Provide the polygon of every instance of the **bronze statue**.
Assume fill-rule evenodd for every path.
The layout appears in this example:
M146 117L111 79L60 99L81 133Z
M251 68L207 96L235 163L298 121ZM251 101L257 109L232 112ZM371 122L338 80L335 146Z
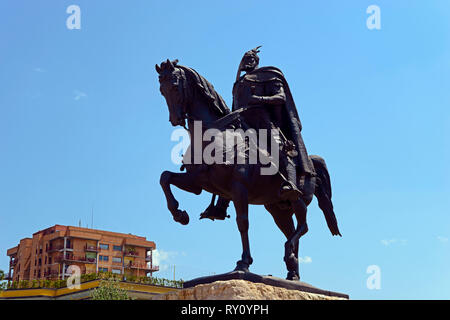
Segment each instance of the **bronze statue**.
M173 126L183 126L189 131L191 142L189 155L185 155L183 167L184 173L162 172L160 183L165 194L169 211L172 213L174 220L184 225L188 224L190 218L186 212L179 209L179 204L171 192L170 184L194 194L199 194L204 190L213 194L211 204L200 218L225 219L228 203L232 200L235 207L237 224L241 235L243 251L235 269L247 272L253 261L251 256L248 235L249 222L248 215L248 204L264 205L274 219L276 224L286 237L284 260L288 271L287 280L299 280L298 257L299 240L308 230L306 219L307 208L315 194L323 212L332 235L340 235L331 200L331 182L325 162L320 156L308 156L300 132L302 128L289 88L282 72L274 67L257 68L259 60L257 47L245 54L238 69L237 79L233 89L233 111L229 110L224 101L208 81L191 68L179 65L177 60L173 61L168 60L155 67L159 75L160 91L165 98L169 109L170 121ZM253 129L257 130L264 129L279 133L271 136L271 141L280 151L279 173L271 175L261 175L263 163L237 163L221 162L208 164L192 162L192 154L203 154L208 144L194 142L210 128L222 133L231 128ZM221 134L217 134L214 140L221 141ZM296 228L292 217L295 213L297 223ZM214 205L215 195L219 196L218 202ZM243 76L239 76L242 71L247 73ZM200 130L196 125L201 121Z

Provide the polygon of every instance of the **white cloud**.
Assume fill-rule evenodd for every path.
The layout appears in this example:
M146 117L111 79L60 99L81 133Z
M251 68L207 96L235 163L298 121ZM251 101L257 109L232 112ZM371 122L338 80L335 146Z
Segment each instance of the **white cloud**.
M303 257L305 258L299 257L299 263L308 264L308 263L312 263L312 258L308 256Z
M42 68L38 67L37 67L32 70L39 73L47 72L46 71L46 70Z
M386 246L390 246L392 244L397 244L406 245L407 241L408 240L402 239L395 239L395 238L393 239L381 240L381 243Z
M396 241L395 239L390 239L392 240L381 240L381 243L386 246L388 246Z
M153 265L158 266L160 267L160 271L164 271L168 269L171 261L172 261L172 259L178 255L178 252L159 250L161 249L155 249L157 250L153 250L153 255L152 257L153 261Z
M74 93L75 97L74 95L74 100L77 101L81 99L82 98L86 98L87 96L87 94L78 90L75 90Z
M449 240L447 237L439 236L436 238L442 243L447 243Z

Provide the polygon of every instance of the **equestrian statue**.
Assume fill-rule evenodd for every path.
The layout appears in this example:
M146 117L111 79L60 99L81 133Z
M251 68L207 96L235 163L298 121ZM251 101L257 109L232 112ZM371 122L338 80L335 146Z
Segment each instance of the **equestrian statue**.
M231 200L235 206L237 226L241 235L243 252L234 270L248 272L252 261L248 233L249 225L248 204L264 206L287 239L285 244L284 259L288 271L287 280L300 280L298 260L299 240L308 230L306 218L308 206L315 195L323 212L331 234L341 236L333 208L330 177L324 159L318 156L308 154L301 134L302 126L289 86L281 70L275 67L259 67L259 46L245 53L239 65L233 89L233 103L231 111L209 82L193 69L178 64L178 60L163 62L155 67L159 75L160 91L166 100L169 111L169 121L174 126L182 126L188 130L191 144L184 155L180 173L165 171L161 174L160 182L167 201L168 208L174 220L184 225L189 224L189 214L181 209L171 190L171 185L198 195L204 190L212 194L211 203L201 215L200 219L223 220L228 217L227 209ZM251 161L252 155L259 155L267 161ZM216 161L201 158L209 152ZM213 137L205 140L213 131ZM267 170L271 166L276 170Z

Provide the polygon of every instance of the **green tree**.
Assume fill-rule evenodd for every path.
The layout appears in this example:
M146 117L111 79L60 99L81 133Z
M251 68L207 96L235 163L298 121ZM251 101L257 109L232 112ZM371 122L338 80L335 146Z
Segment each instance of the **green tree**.
M6 289L7 284L4 280L4 277L5 275L3 270L0 270L0 291L2 291Z
M120 281L118 279L110 278L109 279L101 280L98 288L94 289L91 294L92 300L132 300L128 295L127 290L121 289L119 285Z

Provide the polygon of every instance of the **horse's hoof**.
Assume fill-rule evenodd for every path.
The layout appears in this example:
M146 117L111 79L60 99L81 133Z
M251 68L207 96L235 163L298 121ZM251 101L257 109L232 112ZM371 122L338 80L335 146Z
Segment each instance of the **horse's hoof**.
M187 225L189 222L189 216L186 211L176 210L176 212L173 216L174 221L181 223L183 225Z
M248 273L249 271L249 264L246 263L241 260L237 262L237 265L235 269L233 270L236 271L242 271Z
M295 281L299 281L300 279L300 278L297 272L295 272L289 271L287 275L287 280Z

